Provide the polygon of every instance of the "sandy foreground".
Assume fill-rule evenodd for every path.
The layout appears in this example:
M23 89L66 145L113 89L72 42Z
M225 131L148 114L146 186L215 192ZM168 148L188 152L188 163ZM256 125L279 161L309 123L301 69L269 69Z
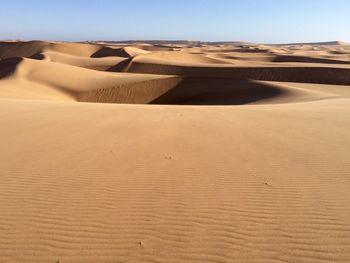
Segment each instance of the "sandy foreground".
M0 262L255 262L350 262L350 45L336 42L332 43L280 45L218 44L194 46L187 44L170 45L91 43L32 42L0 42Z

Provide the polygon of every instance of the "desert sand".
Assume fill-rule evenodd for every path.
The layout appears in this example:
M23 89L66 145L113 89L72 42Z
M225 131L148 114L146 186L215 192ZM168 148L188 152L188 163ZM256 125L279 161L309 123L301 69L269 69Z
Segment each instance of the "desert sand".
M241 43L78 43L32 41L2 41L0 48L0 262L261 262L350 262L350 45L341 42L265 45Z

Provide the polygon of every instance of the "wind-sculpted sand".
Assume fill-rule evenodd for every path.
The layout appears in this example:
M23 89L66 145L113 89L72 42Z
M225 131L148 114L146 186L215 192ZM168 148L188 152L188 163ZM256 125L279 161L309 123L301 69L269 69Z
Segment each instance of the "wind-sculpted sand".
M350 256L350 46L345 43L332 42L328 43L278 45L257 45L245 43L180 44L114 43L12 42L0 42L0 262L300 262L349 262Z

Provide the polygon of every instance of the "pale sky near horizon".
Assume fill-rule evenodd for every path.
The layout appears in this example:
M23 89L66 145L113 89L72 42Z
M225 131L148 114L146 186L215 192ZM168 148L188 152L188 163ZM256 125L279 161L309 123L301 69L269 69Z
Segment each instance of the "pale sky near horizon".
M0 21L0 39L19 39L30 40L34 39L78 41L90 40L181 40L222 41L245 41L263 43L312 42L337 40L350 42L350 0L171 0L154 0L150 1L134 0L101 0L97 1L91 0L62 0L58 1L46 0L15 0L7 1L1 0Z

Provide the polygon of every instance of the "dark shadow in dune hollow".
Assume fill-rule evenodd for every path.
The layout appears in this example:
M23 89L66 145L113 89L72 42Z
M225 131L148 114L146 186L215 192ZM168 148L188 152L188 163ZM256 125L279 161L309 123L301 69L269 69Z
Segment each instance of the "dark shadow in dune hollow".
M91 58L98 58L114 56L121 57L129 58L130 56L123 48L115 49L107 47L103 47L91 55Z
M43 54L39 52L40 53L37 53L29 57L29 58L39 60L43 60L45 58Z
M304 56L288 55L277 55L270 61L273 62L291 62L310 63L316 63L335 64L350 64L350 61L345 61L333 59L320 58L316 58Z
M17 66L23 59L24 58L18 57L13 57L15 58L10 58L2 60L0 60L0 79L6 77L15 71Z
M106 71L111 72L125 72L127 68L132 61L133 58L131 57L129 58L128 58L111 67L106 70Z
M268 99L282 95L287 92L274 86L262 83L258 83L250 80L239 80L223 78L199 78L191 77L185 79L169 91L150 102L149 104L187 105L241 105L256 102L260 100Z

